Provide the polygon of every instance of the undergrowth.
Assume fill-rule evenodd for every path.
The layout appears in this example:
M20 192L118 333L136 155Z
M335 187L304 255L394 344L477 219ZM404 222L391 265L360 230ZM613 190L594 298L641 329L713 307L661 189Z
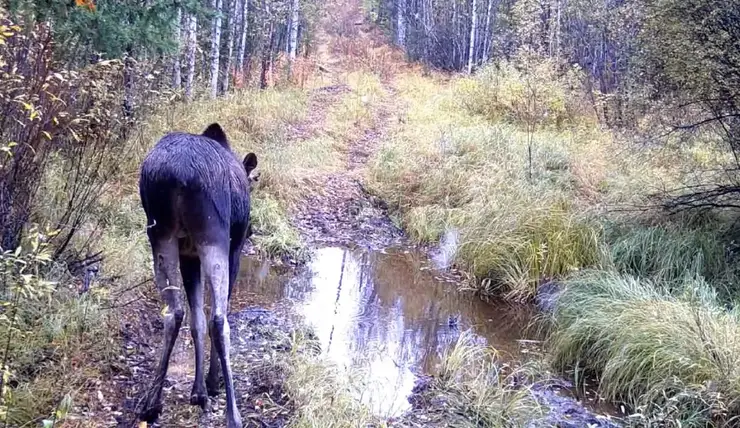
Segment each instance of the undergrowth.
M543 422L548 409L537 401L530 388L532 377L532 367L525 365L513 368L506 365L497 360L495 350L475 342L469 332L463 332L456 343L443 357L442 362L426 385L420 388L413 398L414 408L401 419L402 423L412 426L500 427L538 426L537 421Z
M561 369L576 368L598 375L600 393L609 399L626 401L634 410L633 422L637 424L667 424L662 426L723 426L740 415L740 319L736 310L728 312L718 299L716 291L700 277L687 277L680 282L665 283L612 272L587 271L568 280L558 298L553 316L554 326L550 347L554 364Z
M48 423L53 420L63 420L78 398L78 393L89 384L104 375L102 369L115 358L114 353L116 338L107 332L109 315L103 308L105 299L100 290L85 291L66 273L64 268L52 262L48 242L55 233L31 228L28 239L15 251L6 251L0 254L0 275L2 282L0 301L4 311L0 315L0 341L3 345L2 358L2 401L0 415L9 426L25 426L32 421Z
M570 80L547 79L548 74L532 76L539 88L535 94L547 108L517 116L526 105L527 91L516 68L506 64L486 68L474 77L457 77L448 82L435 78L401 75L396 82L400 100L409 106L404 121L399 122L392 136L371 160L367 176L368 188L386 200L412 238L424 243L435 243L449 230L458 230L461 239L456 254L456 264L475 275L480 293L501 295L514 300L529 300L535 295L538 285L546 280L564 277L580 269L601 265L605 248L612 238L604 231L607 224L629 221L626 216L612 213L610 208L647 204L659 189L680 182L680 170L670 167L677 162L688 166L693 160L692 153L639 146L597 129L586 112L566 106L576 102ZM477 109L483 104L497 110L488 112ZM563 118L552 118L556 112Z

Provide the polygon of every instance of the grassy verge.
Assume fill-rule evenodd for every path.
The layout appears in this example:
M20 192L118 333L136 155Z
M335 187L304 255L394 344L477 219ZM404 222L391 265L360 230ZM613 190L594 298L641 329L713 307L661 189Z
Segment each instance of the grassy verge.
M484 70L475 77L429 78L402 74L395 83L401 99L408 107L404 122L398 124L392 137L372 159L367 175L369 188L387 201L401 224L416 241L435 243L450 230L458 231L460 238L454 261L477 277L477 291L517 300L531 300L543 280L554 279L566 282L553 316L550 343L555 367L599 376L603 396L631 405L636 425L664 424L668 426L721 426L740 414L736 364L740 355L737 339L739 316L726 308L737 298L738 275L734 258L728 251L729 221L718 217L668 219L656 212L615 211L608 208L642 206L664 188L678 187L688 172L707 167L708 158L717 163L722 156L708 146L693 145L643 146L599 129L588 112L580 111L567 82L540 69L539 81L532 83L543 98L545 114L534 119L525 112L528 86L521 72L504 67Z
M714 289L700 278L690 278L668 284L611 272L586 272L568 280L558 300L554 314L555 329L550 344L555 365L562 368L576 367L599 376L601 394L613 400L623 400L634 408L633 422L650 426L722 426L740 415L740 372L737 365L740 360L740 321L737 311L729 312L721 305Z
M547 112L558 117L543 115L532 133L521 121L520 105L526 94L521 83L505 69L497 73L488 71L475 78L459 77L448 80L401 74L395 83L400 101L409 106L404 119L398 124L393 135L373 158L367 175L368 187L388 202L401 223L413 238L421 242L436 242L447 230L455 229L461 234L456 262L477 277L480 291L487 294L502 294L511 299L530 299L543 279L563 277L581 268L598 265L607 237L604 222L625 222L625 215L608 214L606 207L632 205L644 202L651 193L678 181L683 170L670 165L692 165L694 156L688 152L634 146L592 126L594 121L570 105L564 83L553 79L546 101L552 105ZM472 106L496 104L482 111Z
M3 345L2 359L3 381L0 415L8 426L23 426L64 418L74 405L84 404L86 396L79 393L100 381L114 362L116 337L108 333L107 326L111 316L104 308L106 300L103 290L96 290L80 295L78 283L66 273L66 267L52 264L47 246L49 234L32 228L29 232L29 238L19 250L0 253L0 276L2 280L0 299L3 309L0 319L0 341Z

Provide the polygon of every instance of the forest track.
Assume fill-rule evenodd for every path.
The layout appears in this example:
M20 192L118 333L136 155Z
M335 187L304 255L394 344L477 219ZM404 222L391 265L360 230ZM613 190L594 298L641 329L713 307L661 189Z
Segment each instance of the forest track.
M372 109L372 126L365 128L357 127L349 139L334 142L342 148L342 169L321 177L319 185L296 204L291 219L310 248L325 244L362 246L377 249L405 242L404 234L389 218L383 202L367 193L362 185L364 168L389 132L392 115L388 100L394 91L386 79L383 83L384 96L377 108ZM291 336L299 330L305 333L305 329L285 307L262 308L241 300L231 304L232 364L238 404L245 426L274 427L286 426L294 410L283 386L286 374L275 362L291 349ZM141 408L142 398L153 378L161 350L163 324L160 316L160 304L157 294L142 291L137 302L131 306L122 323L123 339L126 351L120 358L118 371L103 394L120 404L111 404L107 426L139 427L137 415ZM200 408L188 403L194 377L194 352L187 313L173 351L163 393L164 411L153 427L187 427L220 428L225 426L225 405L223 392L210 400L211 412L202 412ZM285 145L322 137L337 139L327 131L327 118L332 108L339 108L344 96L357 96L345 81L347 71L344 66L353 60L337 56L333 36L325 29L337 23L327 15L318 34L317 60L324 70L316 79L321 83L328 83L309 90L306 119L288 129ZM359 8L352 8L345 20L362 21L363 17ZM356 5L350 0L346 4Z

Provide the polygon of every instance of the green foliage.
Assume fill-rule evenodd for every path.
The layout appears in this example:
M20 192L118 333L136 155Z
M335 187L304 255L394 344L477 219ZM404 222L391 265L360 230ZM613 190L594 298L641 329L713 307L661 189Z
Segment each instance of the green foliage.
M576 67L563 74L555 60L541 57L530 53L523 53L511 62L503 61L489 64L478 70L473 80L466 81L460 87L460 98L467 109L476 114L480 114L493 121L506 121L522 125L538 126L553 125L560 127L567 123L572 124L584 121L588 115L583 108L583 103L580 70Z
M51 23L59 54L65 60L84 65L93 55L100 55L105 59L121 58L125 53L156 54L171 52L174 47L173 35L178 2L170 0L157 0L144 3L136 1L89 0L81 3L55 0L47 2L37 2L25 0L10 0L10 12L25 17L28 24L35 22L46 22ZM203 9L198 2L186 1L182 5L186 11L191 10L195 12Z
M555 323L550 343L554 365L562 369L575 368L599 376L599 391L609 399L626 401L637 412L633 416L638 424L668 424L660 426L721 426L731 418L740 416L740 373L737 362L740 357L740 319L736 312L728 312L719 304L714 289L701 279L687 278L679 284L666 284L615 273L593 271L580 274L565 282L564 289L558 297L553 317Z
M680 284L688 278L700 277L717 286L730 286L737 280L732 263L725 254L726 240L723 236L724 228L721 224L711 223L698 228L693 228L681 222L648 227L636 226L626 226L611 228L605 240L610 243L606 267L614 269L621 273L655 281L664 284Z
M65 417L75 393L95 373L94 369L85 370L84 366L109 357L111 337L101 338L107 322L100 309L101 297L93 295L79 296L73 283L63 275L51 281L57 271L51 260L52 249L49 242L55 233L31 228L27 242L13 251L6 251L0 254L0 305L3 309L0 315L0 336L3 377L0 419L12 426L20 426L55 413L58 422ZM71 366L78 366L75 371L70 371Z
M62 230L55 243L55 258L60 257L81 231L82 225L92 221L91 214L106 185L121 172L120 168L129 154L127 140L135 116L126 116L121 107L125 90L121 84L124 68L120 60L102 61L73 71L53 59L52 42L53 36L46 25L40 24L22 28L9 20L1 20L7 29L0 50L0 106L0 139L5 151L0 159L0 198L7 202L0 208L1 248L16 248L22 235L24 225L33 214L39 222L51 224ZM167 95L141 84L142 92L130 98L137 107L136 113L145 113L147 106L158 102ZM40 204L36 197L42 191L46 196Z
M710 103L715 102L732 101L734 92L726 92L736 86L740 78L740 70L737 66L737 62L740 58L740 49L734 41L740 37L740 8L736 3L713 0L678 1L674 0L655 0L647 3L648 7L646 23L640 41L644 48L643 59L651 72L650 77L659 89L669 89L681 94L698 97L697 101Z

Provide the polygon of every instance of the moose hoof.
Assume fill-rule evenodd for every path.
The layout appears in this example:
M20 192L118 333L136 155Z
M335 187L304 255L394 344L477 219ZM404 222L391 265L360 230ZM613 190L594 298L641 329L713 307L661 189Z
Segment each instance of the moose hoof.
M160 403L154 405L150 405L144 410L139 414L139 419L150 424L155 422L158 418L162 412L163 408L162 404Z
M208 409L209 400L207 395L203 394L193 393L190 397L190 404L196 406L200 406L203 411L207 411Z

